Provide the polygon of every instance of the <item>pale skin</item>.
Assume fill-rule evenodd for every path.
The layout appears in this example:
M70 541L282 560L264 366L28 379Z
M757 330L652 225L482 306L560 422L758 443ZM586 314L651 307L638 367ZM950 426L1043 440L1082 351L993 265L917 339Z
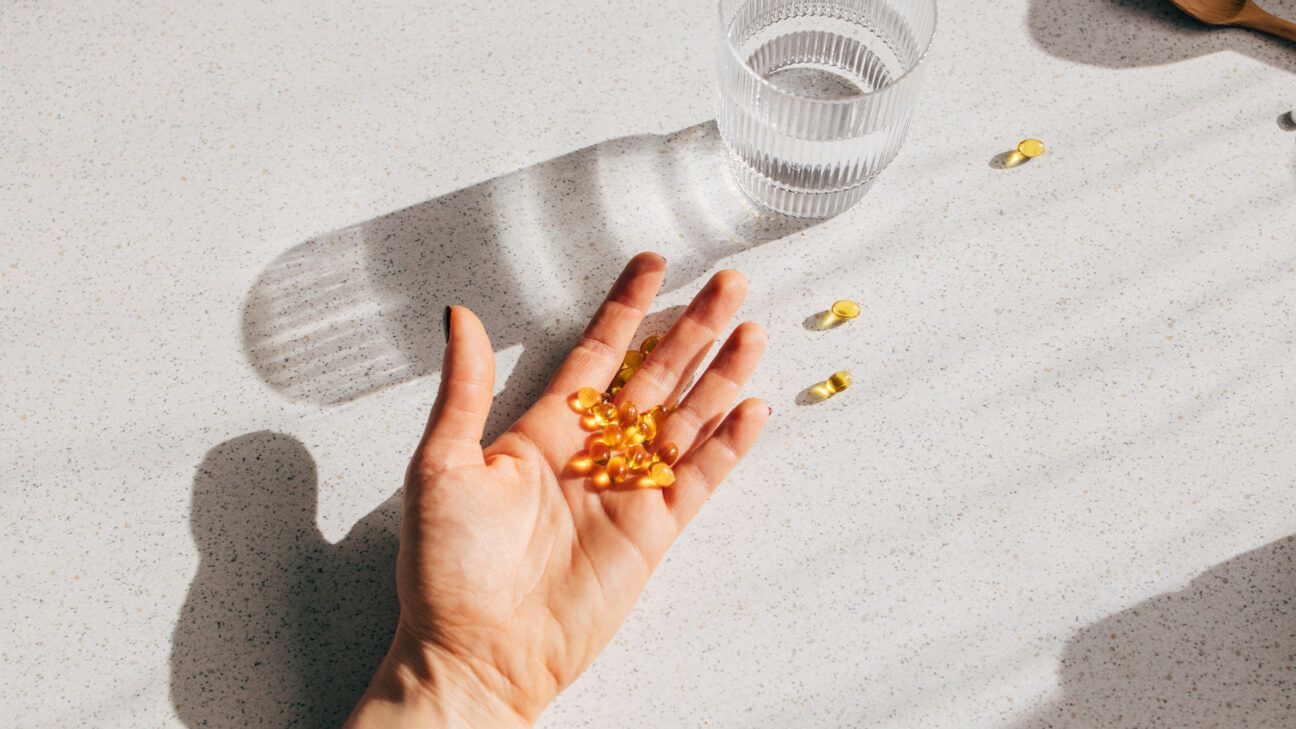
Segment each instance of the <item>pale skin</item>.
M631 259L581 338L532 407L492 444L481 447L494 384L493 352L484 326L468 308L452 307L440 389L426 429L407 472L397 571L400 618L392 646L346 725L352 729L419 727L530 727L547 705L588 667L622 623L668 548L727 474L751 448L771 412L764 402L753 398L732 406L765 349L766 332L753 322L738 325L691 388L687 388L704 357L745 300L748 282L735 271L720 271L708 281L616 399L640 404L678 403L657 439L679 445L675 485L669 489L596 489L566 466L587 439L569 400L581 386L600 388L613 378L664 278L665 260L647 252Z

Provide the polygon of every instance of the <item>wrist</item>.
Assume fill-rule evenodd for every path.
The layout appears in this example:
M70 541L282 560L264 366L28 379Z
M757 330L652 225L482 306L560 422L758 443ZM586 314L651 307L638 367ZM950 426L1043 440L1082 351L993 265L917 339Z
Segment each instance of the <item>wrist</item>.
M346 726L350 729L366 729L370 727L436 729L480 728L499 729L525 729L532 725L534 717L526 717L495 691L489 688L471 667L441 650L429 647L411 636L400 625L395 640Z

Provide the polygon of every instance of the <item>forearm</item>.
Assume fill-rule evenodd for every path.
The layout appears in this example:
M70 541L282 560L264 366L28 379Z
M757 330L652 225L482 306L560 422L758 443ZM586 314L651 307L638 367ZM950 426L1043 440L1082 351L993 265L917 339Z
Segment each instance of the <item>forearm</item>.
M343 729L524 729L532 724L505 703L482 688L471 675L407 647L398 639L386 657Z

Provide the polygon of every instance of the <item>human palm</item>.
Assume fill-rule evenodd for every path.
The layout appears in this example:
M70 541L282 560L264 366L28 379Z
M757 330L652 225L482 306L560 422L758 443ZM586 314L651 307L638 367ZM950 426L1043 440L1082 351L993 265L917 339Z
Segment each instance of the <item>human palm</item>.
M567 461L583 447L586 434L568 403L577 388L610 382L661 284L666 263L656 254L641 254L630 261L582 337L534 405L509 430L484 449L479 445L492 399L494 375L491 345L482 324L469 310L455 306L447 315L448 342L440 392L407 475L398 570L401 614L397 637L384 667L405 677L406 690L432 684L444 722L526 726L591 663L621 624L671 542L755 440L770 411L763 402L752 398L728 410L765 349L765 331L751 322L737 327L693 387L688 387L698 366L746 296L747 282L733 270L715 274L616 398L643 406L678 402L657 436L680 446L676 485L668 489L597 489L566 469ZM351 721L363 727L364 701Z

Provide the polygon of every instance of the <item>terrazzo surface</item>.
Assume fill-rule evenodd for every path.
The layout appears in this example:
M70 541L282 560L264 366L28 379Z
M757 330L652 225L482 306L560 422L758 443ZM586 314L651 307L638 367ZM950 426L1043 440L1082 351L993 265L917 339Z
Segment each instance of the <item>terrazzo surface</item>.
M0 713L14 727L335 726L366 681L391 628L395 491L438 382L443 305L471 305L493 333L500 375L493 433L520 412L629 253L651 247L668 257L671 277L648 329L663 327L711 271L734 266L752 280L743 316L769 327L770 351L748 389L775 407L763 442L675 546L609 650L542 718L541 727L1055 727L1292 727L1296 715L1296 132L1281 116L1296 105L1296 48L1241 31L1207 31L1153 0L944 2L921 103L904 150L859 207L827 223L791 226L755 217L719 174L712 114L708 4L227 3L199 5L143 2L8 3L0 19L0 438L5 508ZM856 385L827 403L805 405L801 392L836 369L851 369ZM826 332L806 321L842 296L861 302L861 318ZM1027 135L1048 143L1047 155L1009 171L992 161Z

